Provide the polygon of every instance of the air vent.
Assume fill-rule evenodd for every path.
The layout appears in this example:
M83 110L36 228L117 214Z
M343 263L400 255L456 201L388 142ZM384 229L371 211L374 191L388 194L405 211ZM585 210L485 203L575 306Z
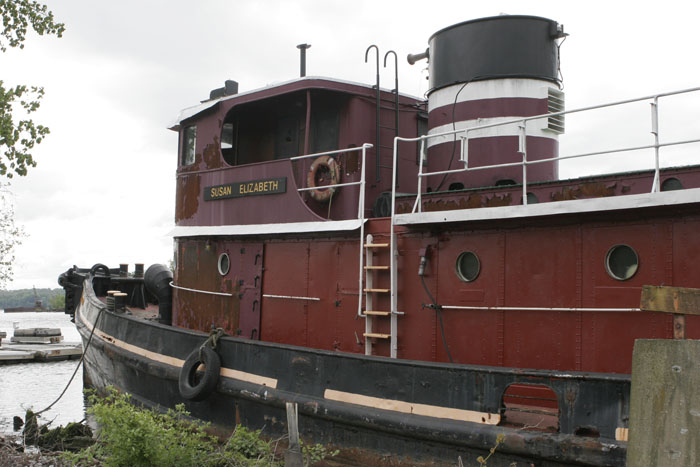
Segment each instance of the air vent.
M552 88L548 88L548 113L555 113L564 111L565 109L564 93ZM547 128L552 131L558 134L564 134L565 130L565 115L556 115L548 118L548 123Z

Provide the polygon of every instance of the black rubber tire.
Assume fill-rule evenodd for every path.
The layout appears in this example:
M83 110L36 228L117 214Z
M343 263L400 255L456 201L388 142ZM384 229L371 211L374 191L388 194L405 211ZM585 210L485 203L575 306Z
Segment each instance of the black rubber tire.
M179 377L179 391L181 396L185 399L195 401L200 401L206 399L215 388L218 382L221 364L219 355L210 346L205 346L202 351L202 356L201 361L199 355L199 348L195 349L187 358L181 370ZM197 370L200 364L204 364L205 368L203 376L197 381L198 374Z

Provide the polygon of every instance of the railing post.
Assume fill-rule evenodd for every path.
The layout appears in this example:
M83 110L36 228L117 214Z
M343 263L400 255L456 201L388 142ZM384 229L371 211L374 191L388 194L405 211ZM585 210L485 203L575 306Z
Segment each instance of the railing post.
M416 201L412 210L413 213L418 212L422 212L422 198L421 194L422 190L423 169L423 165L427 160L427 156L425 148L426 144L426 139L421 138L420 143L419 169L418 174L418 183Z
M654 141L655 157L655 170L652 188L652 192L659 192L660 190L659 156L659 140L658 117L658 96L655 96L652 104L651 102L652 122L652 129L651 131L654 136L655 142Z
M366 151L371 145L365 143L362 147L362 165L360 185L360 191L358 203L358 219L361 221L360 228L359 280L358 289L358 308L357 313L358 317L365 317L362 313L362 290L364 266L364 215L365 193Z
M390 231L390 264L390 303L391 331L390 354L391 358L397 358L397 342L398 326L396 313L397 301L397 278L398 272L397 263L395 258L397 253L397 242L394 228L395 224L396 188L397 174L396 169L398 162L398 149L399 137L394 137L394 147L393 162L394 168L392 176L392 184L391 188L392 194ZM422 160L420 166L422 166Z
M397 358L398 342L397 344L398 332L398 305L397 307L398 298L397 294L398 288L397 284L398 280L398 255L396 234L394 233L392 227L391 239L390 240L391 244L390 255L391 253L390 264L390 285L391 289L390 298L391 313L390 318L390 330L391 334L390 347L390 358ZM393 217L392 219L392 226L393 228Z
M461 155L460 157L462 162L464 162L464 166L468 168L468 141L469 137L468 134L470 129L466 128L463 135L460 135L461 140Z
M524 119L519 125L519 151L522 156L522 191L523 189L522 197L522 201L523 205L527 205L527 159L526 136L526 125L527 123Z

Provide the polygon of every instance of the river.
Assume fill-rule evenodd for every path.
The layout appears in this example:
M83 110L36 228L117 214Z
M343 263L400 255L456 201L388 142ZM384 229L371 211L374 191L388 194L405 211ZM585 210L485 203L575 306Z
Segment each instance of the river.
M5 365L0 365L0 434L12 433L13 427L13 415L24 417L26 409L30 408L36 411L42 410L54 401L64 389L79 362L80 361L76 359L49 363L25 363ZM13 334L13 323L17 322L21 328L43 327L60 328L64 337L64 342L80 342L80 337L68 315L60 312L41 312L5 313L0 310L0 331L7 332L7 342ZM40 416L40 423L52 422L52 427L82 420L85 416L85 404L83 392L82 367L60 401L49 410Z

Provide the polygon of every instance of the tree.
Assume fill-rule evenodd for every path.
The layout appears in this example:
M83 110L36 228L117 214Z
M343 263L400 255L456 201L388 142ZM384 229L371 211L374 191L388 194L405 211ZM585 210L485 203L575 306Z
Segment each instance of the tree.
M4 288L8 282L12 279L13 274L14 254L14 250L21 242L24 233L22 228L15 225L14 218L14 205L11 193L6 188L6 186L0 185L0 289Z
M62 290L60 293L51 297L49 301L49 310L63 310L65 307L65 294Z
M12 178L14 174L26 176L28 167L35 167L36 163L30 152L36 144L40 144L49 131L47 127L34 123L29 116L39 108L40 100L45 93L42 87L19 85L5 87L4 81L0 80L0 177ZM6 52L8 47L23 49L29 27L40 35L51 34L61 37L65 29L64 24L55 22L53 15L44 4L29 0L0 0L0 13L2 17L2 31L0 35L0 51ZM14 258L14 249L21 241L23 230L15 225L13 203L6 185L0 183L0 289L12 278Z
M47 127L35 123L28 116L39 108L44 92L43 87L20 85L5 87L4 81L0 80L0 152L0 175L11 179L14 174L26 176L28 167L35 167L36 163L30 152L36 144L40 144L49 132ZM6 52L8 47L23 49L27 32L30 27L39 35L53 34L61 38L65 29L64 24L55 22L53 14L46 6L35 1L25 0L0 0L0 11L2 15L2 34L0 34L0 51ZM15 123L15 116L19 116L20 120Z

